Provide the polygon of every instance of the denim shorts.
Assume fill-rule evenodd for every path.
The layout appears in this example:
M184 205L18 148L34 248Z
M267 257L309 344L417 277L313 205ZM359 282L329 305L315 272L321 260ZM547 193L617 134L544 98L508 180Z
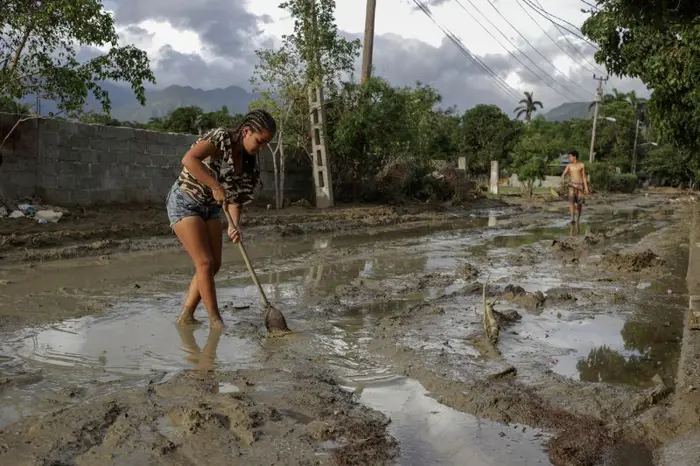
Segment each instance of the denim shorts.
M177 182L171 187L166 199L166 208L171 228L179 221L186 217L197 216L203 219L205 222L211 220L221 220L223 212L221 206L204 204L198 202L181 190Z

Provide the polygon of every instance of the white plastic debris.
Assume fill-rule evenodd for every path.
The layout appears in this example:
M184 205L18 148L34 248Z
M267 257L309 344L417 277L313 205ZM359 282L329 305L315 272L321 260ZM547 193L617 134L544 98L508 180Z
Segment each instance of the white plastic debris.
M39 223L57 223L63 215L63 213L50 210L40 210L35 213L34 218L36 218Z

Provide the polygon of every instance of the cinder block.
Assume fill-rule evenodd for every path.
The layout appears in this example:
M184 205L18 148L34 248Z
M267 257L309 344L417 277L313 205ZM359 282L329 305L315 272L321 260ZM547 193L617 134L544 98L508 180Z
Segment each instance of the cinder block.
M57 169L55 173L58 175L64 174L65 175L73 175L76 171L76 164L77 163L63 160L59 160L61 161L56 162L56 167Z
M77 149L66 147L62 147L59 153L58 160L60 161L64 161L77 162L81 160L81 155L82 149Z
M110 140L103 138L98 136L88 140L90 149L101 151L108 151L110 147Z
M56 179L57 181L57 187L60 189L73 189L77 188L76 183L77 180L75 176L70 174L59 174Z
M87 149L81 152L80 162L84 164L93 164L99 162L98 151Z
M39 181L42 188L46 190L49 189L58 189L58 180L57 175L41 175Z
M123 140L115 139L113 140L109 140L108 149L111 152L127 152L131 150L130 141L127 139Z

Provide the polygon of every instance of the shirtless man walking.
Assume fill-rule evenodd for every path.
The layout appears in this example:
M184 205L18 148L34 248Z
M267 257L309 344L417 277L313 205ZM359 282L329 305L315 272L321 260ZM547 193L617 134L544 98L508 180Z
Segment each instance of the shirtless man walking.
M579 155L576 150L572 150L568 154L569 163L564 170L562 174L562 181L568 173L570 175L569 190L570 207L571 223L579 222L582 211L584 200L584 195L589 193L587 178L584 165L579 159ZM576 209L578 215L575 217Z

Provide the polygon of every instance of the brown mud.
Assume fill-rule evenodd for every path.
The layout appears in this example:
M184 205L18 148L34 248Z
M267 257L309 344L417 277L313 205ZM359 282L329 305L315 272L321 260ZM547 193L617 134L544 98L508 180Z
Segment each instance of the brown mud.
M3 251L12 261L0 270L0 332L0 394L0 458L23 458L20 464L210 464L225 460L237 464L311 464L646 465L665 435L661 426L674 385L687 294L684 288L688 230L686 204L666 195L620 196L586 204L582 226L569 226L564 203L509 199L510 204L485 200L469 208L447 209L433 206L352 208L326 212L250 213L248 249L271 302L284 311L294 336L266 339L257 297L235 248L227 247L217 289L228 328L222 336L202 329L179 331L172 325L192 270L187 258L168 240L113 236L111 241L128 241L130 254L118 254L109 246L70 260L47 261L97 238L98 224L32 225L24 234L15 229L13 241L34 241L36 248L21 253L7 245ZM482 350L481 302L484 283L502 328L495 352ZM46 226L70 238L75 244L51 243Z

